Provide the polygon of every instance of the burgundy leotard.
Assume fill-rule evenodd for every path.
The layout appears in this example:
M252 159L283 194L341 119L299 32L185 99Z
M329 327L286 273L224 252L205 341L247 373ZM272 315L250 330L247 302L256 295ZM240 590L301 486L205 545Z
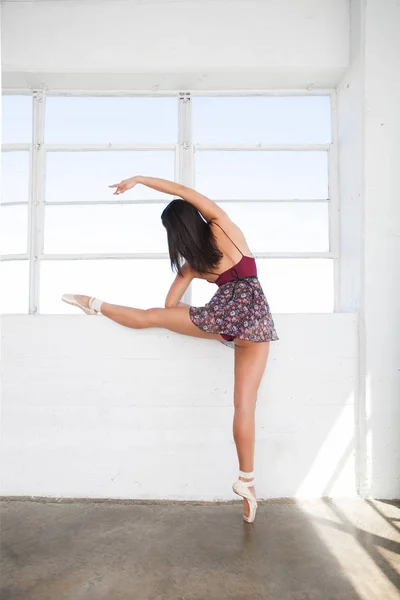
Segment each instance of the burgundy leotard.
M250 257L243 254L238 246L233 241L219 224L215 222L235 246L241 254L242 256L239 262L219 275L215 281L206 280L211 283L215 283L219 287L231 281L240 281L249 277L257 277L257 269L254 257ZM229 341L233 341L234 337L227 334L221 334L222 337Z

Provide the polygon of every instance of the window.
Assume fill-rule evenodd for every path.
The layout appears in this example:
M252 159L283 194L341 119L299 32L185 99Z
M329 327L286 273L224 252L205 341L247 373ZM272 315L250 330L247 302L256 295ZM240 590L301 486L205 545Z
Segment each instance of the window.
M274 312L332 312L334 307L334 269L336 241L335 208L337 199L332 197L333 162L331 114L331 96L273 96L219 97L193 97L192 106L195 186L218 202L242 229L257 260L259 278ZM205 282L194 281L192 303L197 306L205 303L210 297L210 291Z
M30 95L4 95L0 240L2 289L1 312L75 313L74 309L60 302L62 292L90 293L114 302L141 307L162 305L174 276L170 268L166 235L159 216L169 197L140 186L117 198L107 186L135 174L148 174L193 185L219 203L244 231L258 264L259 276L274 312L332 312L337 241L334 146L331 133L331 95L192 96L186 93L164 96L65 96L38 91ZM195 280L184 300L197 306L209 300L216 289L206 282Z

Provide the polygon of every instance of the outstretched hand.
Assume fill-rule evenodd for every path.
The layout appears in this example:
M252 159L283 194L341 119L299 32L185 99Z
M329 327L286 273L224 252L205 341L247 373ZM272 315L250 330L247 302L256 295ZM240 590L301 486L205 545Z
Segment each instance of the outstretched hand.
M132 188L139 183L139 182L136 177L133 177L122 181L118 184L114 184L109 186L111 188L116 188L116 189L113 195L119 195Z

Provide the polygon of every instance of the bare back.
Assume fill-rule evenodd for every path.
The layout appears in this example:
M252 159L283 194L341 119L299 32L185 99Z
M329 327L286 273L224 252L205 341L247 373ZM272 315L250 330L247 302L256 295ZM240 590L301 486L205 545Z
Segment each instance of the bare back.
M241 259L243 255L251 257L252 255L244 235L240 228L227 217L215 219L210 224L218 247L223 254L223 257L213 272L220 274L237 264ZM205 274L195 274L196 278L209 280L209 275Z

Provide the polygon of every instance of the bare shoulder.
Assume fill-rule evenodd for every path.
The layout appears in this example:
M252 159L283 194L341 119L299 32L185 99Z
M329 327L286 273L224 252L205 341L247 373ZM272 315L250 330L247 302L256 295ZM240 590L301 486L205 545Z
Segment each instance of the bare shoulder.
M226 213L225 213L213 219L211 223L213 224L213 229L216 235L218 235L218 231L222 228L225 232L244 254L250 256L251 254L246 238L243 232L237 224L232 221ZM221 231L221 238L225 235Z

